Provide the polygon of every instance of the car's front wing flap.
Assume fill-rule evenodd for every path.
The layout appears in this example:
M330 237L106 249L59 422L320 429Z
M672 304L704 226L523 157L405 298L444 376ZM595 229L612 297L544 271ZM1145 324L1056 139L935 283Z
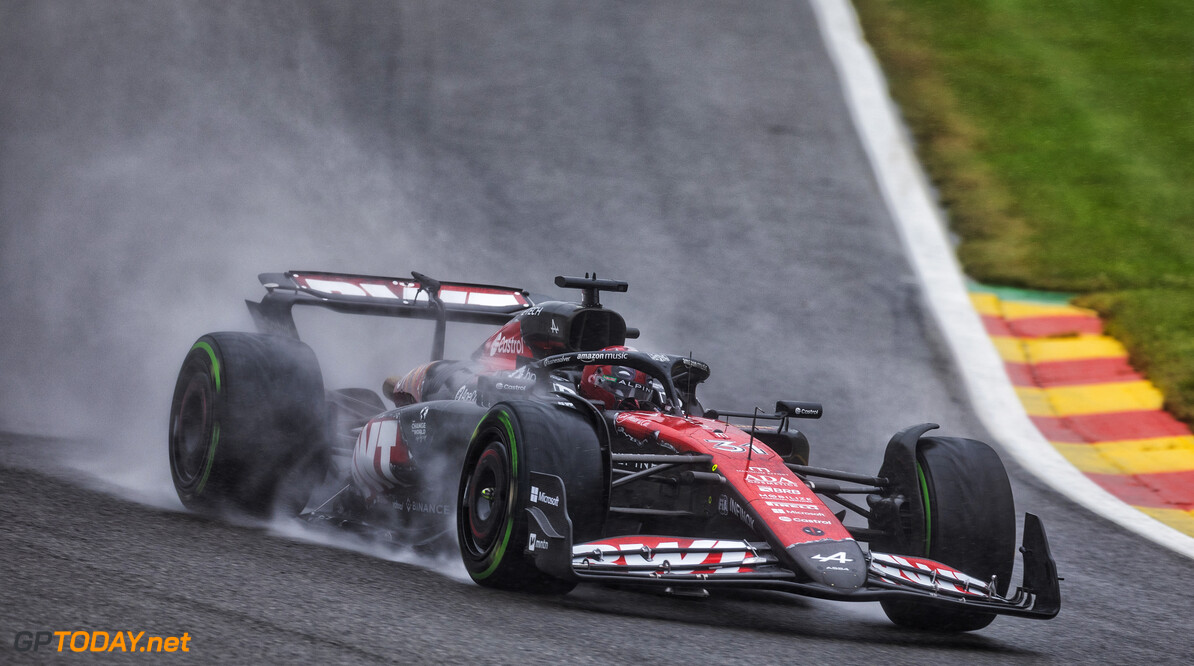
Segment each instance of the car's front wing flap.
M768 543L731 539L699 539L644 535L610 538L572 546L572 570L583 577L610 575L649 579L684 577L695 580L730 577L738 580L795 579L795 574L782 568Z
M1055 563L1051 556L1042 523L1035 514L1027 513L1025 517L1024 539L1020 550L1024 560L1023 583L1008 597L998 594L998 580L981 581L951 567L928 559L873 552L869 554L867 588L914 593L932 600L958 603L995 612L1043 618L1052 618L1060 611L1060 588Z

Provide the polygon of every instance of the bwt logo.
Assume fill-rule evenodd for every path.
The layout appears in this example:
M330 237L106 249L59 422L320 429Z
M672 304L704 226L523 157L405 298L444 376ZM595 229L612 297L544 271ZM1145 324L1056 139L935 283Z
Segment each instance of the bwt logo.
M17 652L35 652L44 647L52 651L63 652L67 650L74 652L173 652L178 651L189 652L190 633L185 633L181 636L155 636L145 637L145 632L119 631L112 632L102 631L24 631L16 632L13 647Z

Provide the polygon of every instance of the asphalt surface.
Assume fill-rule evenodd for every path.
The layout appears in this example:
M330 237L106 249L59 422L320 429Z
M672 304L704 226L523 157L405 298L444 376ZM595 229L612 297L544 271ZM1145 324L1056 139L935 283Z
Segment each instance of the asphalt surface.
M85 628L190 636L192 661L429 662L851 662L929 663L1033 661L1184 662L1194 651L1187 615L1194 600L1194 563L1140 540L1071 504L1010 464L1018 507L1043 517L1064 582L1062 615L1049 623L1005 618L970 636L898 631L874 604L846 605L765 594L721 596L698 602L587 586L556 600L487 591L462 580L459 566L350 544L311 543L288 528L225 524L186 514L173 498L165 463L165 420L174 374L190 341L206 331L249 326L239 298L259 296L254 274L294 268L396 275L415 269L445 279L505 283L553 294L552 275L590 271L631 282L630 293L604 297L645 333L638 348L694 354L715 368L702 396L706 407L742 409L784 398L823 401L827 415L807 425L815 464L874 472L889 434L912 422L937 421L951 434L983 438L870 176L809 8L802 2L527 3L84 3L41 0L0 6L0 322L1 430L28 434L0 437L0 662L24 659L11 647L15 632ZM308 323L330 384L374 386L426 354L427 330L380 328L367 321L344 338L318 318ZM485 336L476 329L454 341L460 354Z

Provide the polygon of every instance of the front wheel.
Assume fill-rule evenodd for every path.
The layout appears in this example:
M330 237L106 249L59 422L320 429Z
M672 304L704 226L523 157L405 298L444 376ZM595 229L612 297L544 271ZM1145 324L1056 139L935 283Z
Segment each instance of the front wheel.
M1006 594L1011 578L1016 548L1015 508L1010 483L999 456L990 446L975 440L944 437L925 437L915 445L915 479L905 479L898 491L906 496L916 492L918 501L905 501L906 515L895 525L872 525L894 534L894 538L874 541L871 545L878 550L923 557L944 563L984 582L996 576L998 593ZM981 629L993 621L995 614L942 607L915 601L891 600L880 602L886 614L896 624L916 629L957 632Z
M563 594L575 587L575 581L556 578L541 572L524 549L529 535L527 509L532 500L531 471L556 475L563 480L574 539L584 541L598 536L605 513L604 465L599 441L591 424L572 408L529 401L496 404L478 425L465 458L457 501L457 525L462 559L473 581L484 586L542 594Z

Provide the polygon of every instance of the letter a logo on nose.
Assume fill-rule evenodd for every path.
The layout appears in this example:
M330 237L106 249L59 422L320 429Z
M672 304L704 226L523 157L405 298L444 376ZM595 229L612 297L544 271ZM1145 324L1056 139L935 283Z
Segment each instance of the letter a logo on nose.
M822 555L813 555L811 558L823 563L833 561L844 563L852 562L853 560L846 557L846 553L843 551L828 556Z

